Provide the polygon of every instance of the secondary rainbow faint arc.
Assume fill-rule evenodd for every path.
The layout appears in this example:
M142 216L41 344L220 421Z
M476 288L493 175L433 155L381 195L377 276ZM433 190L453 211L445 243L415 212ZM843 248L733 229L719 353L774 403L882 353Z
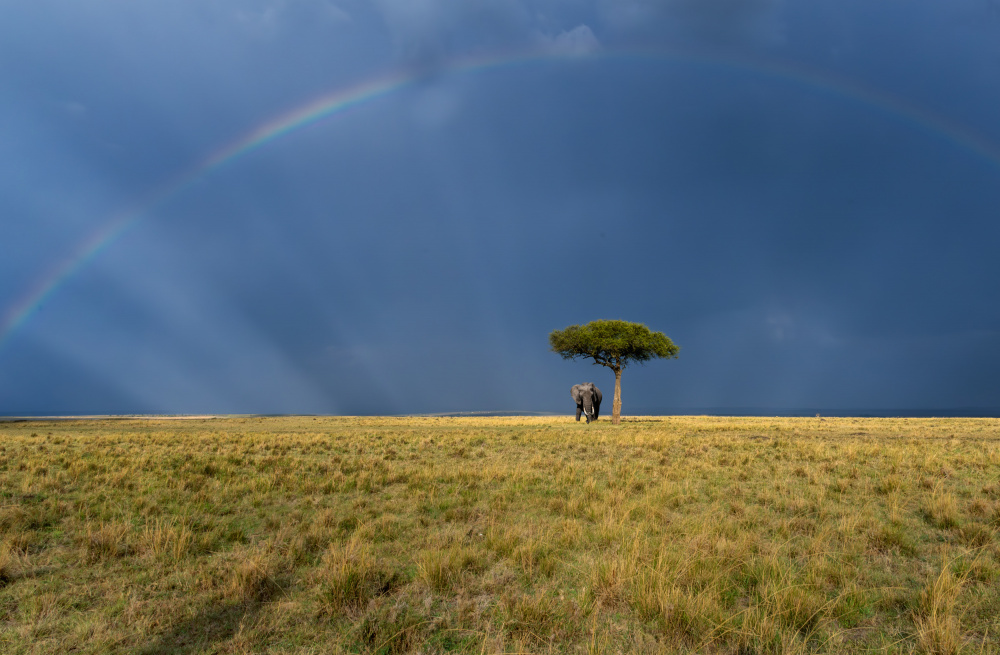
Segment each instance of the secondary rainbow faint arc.
M401 72L328 94L265 123L228 145L213 153L187 171L169 180L128 208L114 216L73 250L72 254L34 282L6 312L0 325L0 349L6 343L11 334L24 324L61 285L113 243L144 215L177 195L214 170L281 137L352 107L400 90L425 78L427 71ZM1000 147L963 125L924 109L897 96L836 76L799 65L773 60L691 51L656 51L605 51L583 55L567 55L548 53L516 54L464 60L446 65L433 71L435 75L481 71L506 65L542 61L587 61L618 58L632 58L673 62L707 64L796 83L871 106L928 131L1000 166Z

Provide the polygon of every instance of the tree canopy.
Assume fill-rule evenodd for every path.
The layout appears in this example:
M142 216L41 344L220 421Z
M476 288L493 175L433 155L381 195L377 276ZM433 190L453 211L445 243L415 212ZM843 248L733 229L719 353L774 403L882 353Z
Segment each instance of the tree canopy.
M653 332L646 325L619 320L596 320L582 326L572 325L562 330L554 330L549 335L550 348L565 359L592 358L594 362L612 369L615 374L615 391L612 418L612 423L620 423L620 407L621 401L620 382L622 370L632 363L643 363L655 358L676 358L680 348L661 332Z
M582 326L572 325L562 330L555 330L548 335L551 348L565 359L593 358L596 363L613 368L624 369L629 363L649 361L654 358L676 358L680 348L661 332L652 332L645 324L616 320L596 320Z

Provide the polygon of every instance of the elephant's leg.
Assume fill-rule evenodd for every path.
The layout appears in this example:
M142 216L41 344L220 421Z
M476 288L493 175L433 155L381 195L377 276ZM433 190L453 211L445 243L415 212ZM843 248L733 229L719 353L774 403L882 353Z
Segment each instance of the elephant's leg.
M594 403L594 409L593 420L597 420L599 416L599 411L600 407L599 403Z
M576 410L576 421L579 422L581 417L582 411L582 405L577 405Z

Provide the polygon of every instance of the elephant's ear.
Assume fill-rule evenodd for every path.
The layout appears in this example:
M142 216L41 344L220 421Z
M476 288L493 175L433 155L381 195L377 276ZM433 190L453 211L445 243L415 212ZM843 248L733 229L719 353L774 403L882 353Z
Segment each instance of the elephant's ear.
M581 401L581 394L580 385L575 385L571 387L571 397L575 402L580 403Z
M602 393L599 388L597 388L595 384L594 387L594 392L596 396L597 401L598 405L601 402L603 398Z

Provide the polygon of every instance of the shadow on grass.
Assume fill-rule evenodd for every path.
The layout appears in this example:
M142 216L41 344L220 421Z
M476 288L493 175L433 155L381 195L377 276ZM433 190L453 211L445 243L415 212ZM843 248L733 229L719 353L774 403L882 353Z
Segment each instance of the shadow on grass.
M240 602L230 602L217 605L207 605L195 617L179 622L160 635L154 642L137 651L143 655L180 655L217 650L216 645L229 640L236 634L242 624L251 624L254 619L275 595L274 590L270 589L267 593L253 600Z

